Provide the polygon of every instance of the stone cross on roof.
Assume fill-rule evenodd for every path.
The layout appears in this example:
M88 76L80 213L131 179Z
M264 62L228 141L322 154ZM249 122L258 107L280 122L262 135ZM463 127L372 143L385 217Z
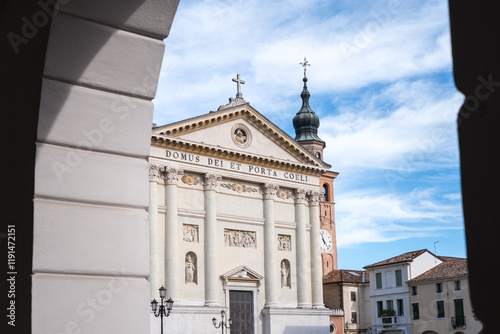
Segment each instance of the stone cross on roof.
M301 62L300 64L304 69L304 77L306 77L306 72L307 66L311 66L307 60L305 56L304 58L304 62Z
M232 79L232 81L237 83L237 91L236 98L232 98L232 97L229 98L229 102L228 104L219 106L218 111L232 107L243 104L248 103L248 102L244 100L241 91L241 84L245 84L245 81L241 80L240 78L240 74L237 74L237 77Z
M245 84L245 81L241 80L240 78L240 74L237 74L237 78L233 78L232 81L237 83L237 91L236 98L242 98L241 88L241 84Z

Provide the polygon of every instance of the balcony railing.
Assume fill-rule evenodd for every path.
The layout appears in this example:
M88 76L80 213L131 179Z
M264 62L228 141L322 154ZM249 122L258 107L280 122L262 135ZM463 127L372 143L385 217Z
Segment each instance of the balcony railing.
M461 315L463 316L459 316L451 317L451 324L453 328L460 327L464 327L465 325L465 316Z
M383 316L382 319L382 324L384 325L388 325L397 324L397 317L395 316Z

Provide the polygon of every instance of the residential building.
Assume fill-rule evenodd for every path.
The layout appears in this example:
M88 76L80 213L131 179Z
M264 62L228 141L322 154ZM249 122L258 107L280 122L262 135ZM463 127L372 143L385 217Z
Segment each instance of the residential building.
M369 327L371 323L370 308L370 281L368 271L350 270L342 270L334 270L324 277L323 282L323 293L325 306L333 310L330 321L331 325L330 332L338 334L367 333Z
M480 332L482 328L481 322L476 320L474 316L469 295L469 285L468 278L467 259L463 258L440 258L445 261L422 274L412 279L407 282L410 290L411 317L413 333L432 334L464 334L468 333L475 334Z
M405 253L370 265L363 267L369 271L370 283L371 317L371 324L370 328L371 334L379 333L406 334L412 334L412 328L409 288L407 282L443 262L441 259L426 249Z

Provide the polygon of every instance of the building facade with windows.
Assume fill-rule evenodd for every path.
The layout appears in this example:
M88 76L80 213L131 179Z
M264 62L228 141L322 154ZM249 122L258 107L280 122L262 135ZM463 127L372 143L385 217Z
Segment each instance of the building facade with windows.
M412 327L410 301L410 292L407 282L439 264L443 262L440 258L436 256L426 249L406 253L363 267L369 271L370 282L371 319L370 334L376 334L381 333L408 334L412 334Z
M333 200L333 181L337 174L328 170L332 167L322 160L325 144L317 135L319 119L309 106L309 94L305 76L302 94L302 107L292 120L297 135L293 139L244 100L240 90L240 77L232 80L238 83L237 96L215 110L196 117L169 124L153 127L150 156L150 268L151 298L157 297L159 286L165 285L168 296L174 300L173 310L165 323L167 332L190 333L207 333L215 331L211 321L214 316L219 319L222 310L232 319L231 332L250 334L281 333L328 333L330 310L324 306L322 286L323 270L336 266ZM152 333L159 333L159 320L151 315Z
M413 333L438 334L454 334L479 333L482 328L481 322L477 321L474 316L469 295L469 289L467 263L467 259L461 258L448 258L440 257L445 261L407 282L410 290L411 315L412 321Z
M351 334L355 333L366 334L371 323L370 308L370 279L367 271L340 269L342 270L334 270L324 277L323 282L323 290L325 306L333 310L331 318L331 325L335 327L335 331L331 330L331 333L342 334Z

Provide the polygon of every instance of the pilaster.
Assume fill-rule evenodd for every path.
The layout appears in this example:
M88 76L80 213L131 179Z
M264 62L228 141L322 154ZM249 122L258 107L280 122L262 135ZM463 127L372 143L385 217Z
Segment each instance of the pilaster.
M165 204L166 208L165 217L165 261L166 285L167 293L174 301L179 299L180 278L182 275L180 272L181 265L179 264L182 259L179 255L179 241L181 238L181 233L178 222L178 188L177 190L178 175L183 175L183 170L171 167L165 167L164 177L165 185Z
M296 245L297 249L296 253L297 259L296 258L297 268L297 307L302 308L311 308L311 278L310 255L309 243L307 236L306 203L307 205L306 190L298 188L300 189L295 189L295 218L297 226L296 229Z
M309 199L309 219L311 227L310 232L310 244L311 266L311 281L312 303L312 308L324 308L323 298L322 277L321 249L320 240L320 230L319 209L320 191L308 191Z
M279 278L278 275L278 265L276 260L277 244L277 236L275 230L275 215L274 200L279 186L269 183L262 184L263 200L264 228L264 254L265 286L266 302L264 307L274 307L277 303L277 291Z
M217 247L217 223L216 216L217 212L216 203L216 188L222 177L214 174L207 173L204 178L204 200L205 218L204 222L205 226L204 242L205 260L204 266L205 272L205 306L220 306L220 301L218 300L219 276L217 272L217 264L218 260Z
M165 255L164 251L165 243L164 224L159 222L158 215L158 183L161 178L161 173L165 170L165 166L160 166L153 164L149 164L149 190L150 190L148 211L149 215L150 245L150 273L147 280L150 282L150 297L153 298L157 295L158 288L165 284Z

